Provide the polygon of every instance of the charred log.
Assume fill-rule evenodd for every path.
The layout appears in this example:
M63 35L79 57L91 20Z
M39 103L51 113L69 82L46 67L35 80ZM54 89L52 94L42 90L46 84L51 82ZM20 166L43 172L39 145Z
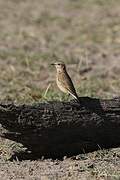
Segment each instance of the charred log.
M80 98L81 104L79 104L75 101L65 102L52 102L42 103L31 105L23 105L17 106L13 104L0 104L0 123L8 132L1 132L1 136L17 142L21 143L31 151L35 154L39 156L60 157L66 155L72 155L77 154L83 152L87 152L101 148L108 148L120 146L120 99L102 100L85 97L84 98Z

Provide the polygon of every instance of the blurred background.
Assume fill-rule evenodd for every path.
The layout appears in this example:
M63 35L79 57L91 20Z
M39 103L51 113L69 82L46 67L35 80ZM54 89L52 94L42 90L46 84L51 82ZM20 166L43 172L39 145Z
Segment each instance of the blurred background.
M66 0L62 1L58 0L19 0L0 0L0 99L4 101L13 101L17 103L30 103L38 101L51 100L57 99L58 100L65 100L66 96L61 93L58 89L55 82L55 74L56 72L54 68L50 66L50 63L58 60L62 60L66 63L68 71L73 80L79 96L88 96L106 98L112 98L120 95L120 52L120 1L116 0Z
M56 85L55 78L56 70L49 63L61 60L66 63L68 71L73 81L79 96L86 96L102 98L112 98L120 95L120 0L33 0L0 0L0 101L5 102L11 101L17 104L41 102L41 101L52 100L68 100L66 95L60 92ZM16 161L10 162L9 160L15 152L19 152L24 151L24 148L19 144L12 141L0 138L0 179L40 179L40 174L45 175L44 180L55 179L59 176L63 179L103 179L109 177L108 179L119 179L120 175L120 148L109 150L101 150L86 154L83 154L78 157L74 157L70 159L66 157L63 161L52 160L20 161L16 156Z

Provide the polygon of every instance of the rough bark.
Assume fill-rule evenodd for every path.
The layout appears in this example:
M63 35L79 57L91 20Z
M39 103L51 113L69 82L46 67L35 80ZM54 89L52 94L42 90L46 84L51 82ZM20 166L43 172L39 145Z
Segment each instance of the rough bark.
M101 148L107 148L116 147L120 145L120 100L119 98L108 100L102 100L85 97L80 99L81 105L74 101L66 102L52 102L42 103L31 105L25 105L17 106L13 104L3 105L5 104L0 104L0 122L7 131L6 133L1 132L1 136L15 141L21 143L31 151L35 154L40 156L59 157L66 155L73 155L82 152L86 152L94 150Z

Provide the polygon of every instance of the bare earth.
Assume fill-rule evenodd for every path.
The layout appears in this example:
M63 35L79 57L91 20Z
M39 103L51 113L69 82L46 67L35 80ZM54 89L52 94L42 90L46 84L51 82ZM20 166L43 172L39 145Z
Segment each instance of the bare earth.
M33 0L19 0L0 0L0 98L2 102L9 101L18 104L38 102L48 100L67 100L66 96L60 93L55 84L55 71L50 65L50 63L59 60L64 61L67 65L68 70L74 82L79 95L82 96L91 96L103 98L111 98L116 96L120 96L120 52L120 1L116 0L111 0L107 1L103 0L66 0L62 1L58 0ZM76 179L74 180L81 179L101 179L120 179L120 148L98 151L71 157L72 158L63 157L63 160L42 159L20 161L17 159L11 163L9 160L14 153L14 152L23 150L23 147L17 143L0 138L0 180L23 180L21 179L37 180Z

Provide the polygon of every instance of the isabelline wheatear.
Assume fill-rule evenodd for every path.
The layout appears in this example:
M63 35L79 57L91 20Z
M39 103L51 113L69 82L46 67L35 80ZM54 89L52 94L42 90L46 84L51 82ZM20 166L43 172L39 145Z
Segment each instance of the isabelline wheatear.
M70 77L67 72L65 64L62 62L57 62L50 65L55 65L57 72L56 77L56 81L57 85L62 92L72 95L78 102L80 102L79 98L77 94L72 81Z

